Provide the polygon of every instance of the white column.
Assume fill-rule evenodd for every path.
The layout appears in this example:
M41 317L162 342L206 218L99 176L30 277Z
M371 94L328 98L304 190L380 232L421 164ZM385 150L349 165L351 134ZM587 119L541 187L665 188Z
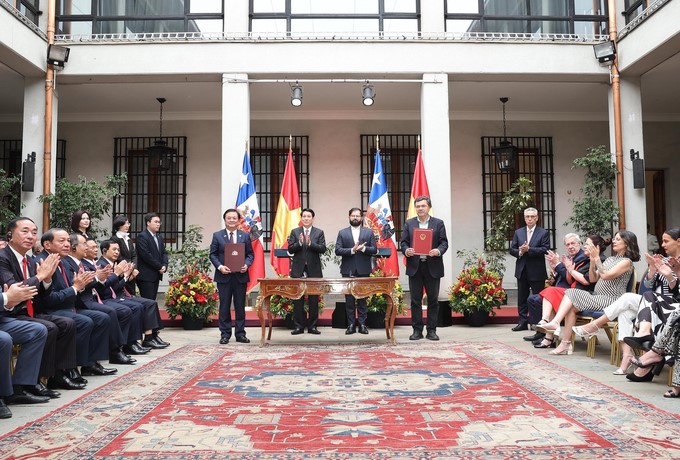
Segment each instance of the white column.
M447 73L424 74L421 95L421 135L422 155L433 206L433 214L445 222L450 248L452 244L452 218L450 144L448 81ZM447 288L453 283L454 275L452 271L454 253L450 250L444 254L445 277L441 280L439 299L447 298Z
M227 209L235 206L241 174L243 158L246 143L249 139L250 127L250 110L248 74L222 74L222 130L221 173L221 208L222 212ZM218 221L221 222L221 213Z
M240 33L246 35L249 29L249 0L224 0L224 31L227 33Z
M445 32L445 20L444 13L445 15L444 2L430 1L423 1L420 3L421 13L421 32L428 33Z
M632 163L630 156L630 150L639 151L640 158L644 158L643 130L640 80L638 77L632 78L622 77L620 81L621 116L624 192L626 229L636 234L641 251L646 253L646 206L645 189L634 189ZM614 149L614 119L612 109L610 110L610 134L612 149ZM610 89L610 109L612 107L612 92ZM638 266L638 275L641 276L640 268Z
M20 214L33 219L40 230L42 226L42 211L43 205L38 201L38 197L43 194L44 152L45 106L45 78L32 78L26 77L24 85L22 146L22 164L33 151L36 157L34 188L33 192L21 192L21 201L23 205ZM53 107L53 122L57 116L56 103ZM52 159L53 165L56 155L53 149ZM55 131L56 123L53 123L53 134Z

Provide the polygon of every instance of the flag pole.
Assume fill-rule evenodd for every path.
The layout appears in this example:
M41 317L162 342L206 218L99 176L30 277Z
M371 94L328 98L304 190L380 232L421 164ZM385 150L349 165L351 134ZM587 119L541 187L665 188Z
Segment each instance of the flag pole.
M421 139L419 134L417 137L417 140L418 150L421 150Z
M376 150L379 150L379 135L376 135Z
M289 134L289 150L292 151L292 134Z

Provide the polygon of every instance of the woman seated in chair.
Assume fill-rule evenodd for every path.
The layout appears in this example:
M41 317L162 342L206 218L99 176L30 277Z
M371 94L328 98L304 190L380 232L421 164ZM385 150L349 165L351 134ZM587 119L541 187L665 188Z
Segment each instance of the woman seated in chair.
M654 340L654 334L658 333L670 313L676 309L677 302L674 298L678 291L677 277L666 263L667 260L658 255L652 256L645 253L645 258L648 264L646 275L642 281L645 287L650 290L641 295L633 293L626 293L613 303L604 309L604 315L590 323L573 329L574 333L578 336L587 339L596 334L607 322L618 318L618 330L617 339L621 342L622 358L620 367L612 373L616 375L626 375L633 354L631 348L649 350ZM680 228L674 228L666 231L663 235L663 246L669 256L673 258L680 256Z
M589 278L590 256L584 244L583 253L585 256L584 260L579 261L578 265L574 265L574 261L563 256L562 262L565 266L568 281L571 288L575 288L590 291L594 289L595 284L590 282ZM552 319L559 308L565 292L568 288L550 286L539 293L542 300L542 309L541 322L546 323ZM534 345L535 348L555 348L554 337L554 333L547 333L540 343ZM607 245L601 237L593 234L588 237L586 243L600 247L600 252L604 251ZM600 259L604 262L604 256L600 255Z
M539 324L535 329L547 333L554 333L564 318L565 324L560 345L550 353L555 355L572 354L571 341L572 328L575 324L577 311L601 311L625 293L631 276L633 272L633 262L640 259L636 235L629 231L621 230L613 237L612 248L616 255L606 258L603 263L600 259L600 252L601 248L587 241L585 247L591 258L589 276L590 282L597 281L593 293L577 289L566 289L565 295L555 316L550 322Z

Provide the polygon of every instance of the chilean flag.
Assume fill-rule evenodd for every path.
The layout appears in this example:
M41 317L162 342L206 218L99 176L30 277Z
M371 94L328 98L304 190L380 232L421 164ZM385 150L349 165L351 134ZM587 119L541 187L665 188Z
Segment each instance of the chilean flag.
M377 245L380 248L391 248L391 257L384 259L383 271L386 275L399 276L399 268L394 226L387 188L380 155L380 151L378 148L376 155L372 186L370 191L368 208L366 216L368 225L376 235Z
M292 155L292 148L289 148L288 156L284 173L283 181L275 219L273 224L270 248L270 264L278 275L289 276L289 272L290 262L288 258L279 258L275 257L275 249L287 249L288 246L287 239L292 229L300 225L301 213L301 209L298 186L296 178L295 168Z
M258 285L258 278L265 278L264 251L262 241L262 232L261 220L252 170L248 153L246 149L244 156L242 172L236 203L236 208L241 216L240 223L240 229L250 234L251 242L254 253L254 260L248 271L249 277L249 281L247 285L247 292L249 292Z

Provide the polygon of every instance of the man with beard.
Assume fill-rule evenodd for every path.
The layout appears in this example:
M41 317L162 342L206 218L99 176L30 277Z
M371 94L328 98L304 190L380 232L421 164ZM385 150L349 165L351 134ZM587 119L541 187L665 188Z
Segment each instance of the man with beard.
M350 208L349 215L350 226L339 231L335 248L335 254L342 257L340 272L343 277L366 277L370 276L372 265L371 257L377 253L377 246L374 234L369 228L362 226L364 216L360 208ZM367 310L367 302L366 298L355 299L353 295L345 295L348 327L345 333L348 335L356 332L357 310L358 312L359 334L369 334L366 326Z

